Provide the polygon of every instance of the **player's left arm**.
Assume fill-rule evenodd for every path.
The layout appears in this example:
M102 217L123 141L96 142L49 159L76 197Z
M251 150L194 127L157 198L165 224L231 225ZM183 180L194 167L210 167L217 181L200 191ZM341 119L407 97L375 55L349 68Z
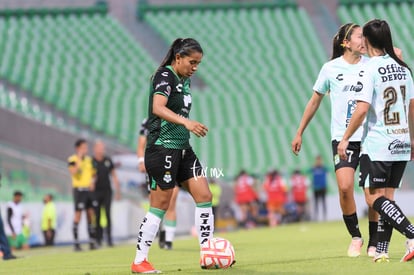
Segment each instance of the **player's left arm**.
M138 170L143 173L146 172L145 165L145 158L144 160L145 154L145 149L147 141L147 136L145 135L141 135L141 133L138 139L137 153L138 161Z
M90 166L92 177L89 188L89 190L93 192L94 191L95 191L97 176L97 171L93 161L91 159L90 161Z
M362 124L368 112L370 105L368 102L362 101L358 101L357 104L356 108L351 118L350 123L347 128L340 143L338 145L338 153L341 159L346 160L347 160L348 156L346 151L349 143L349 140L351 137L358 129Z
M410 99L409 107L408 120L409 124L409 128L411 144L411 160L414 160L414 99Z
M115 189L115 198L116 200L120 200L121 198L121 196L120 183L116 173L115 169L112 169L111 174Z

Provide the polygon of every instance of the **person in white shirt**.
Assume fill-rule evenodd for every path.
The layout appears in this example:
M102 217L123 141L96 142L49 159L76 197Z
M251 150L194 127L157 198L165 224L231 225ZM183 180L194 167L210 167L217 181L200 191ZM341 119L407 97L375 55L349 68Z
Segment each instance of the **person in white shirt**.
M5 225L5 230L10 246L15 249L19 249L21 248L25 249L29 248L28 242L27 238L23 235L23 220L24 216L23 209L21 205L21 201L23 197L23 193L19 191L15 191L13 197L13 201L7 202L7 221Z
M374 262L389 262L388 249L393 227L407 237L406 248L406 253L401 261L411 261L414 257L414 226L406 217L394 200L395 190L400 186L402 177L407 163L413 157L414 125L414 86L410 68L396 54L394 50L391 33L388 23L384 20L374 19L365 24L363 28L363 33L368 54L372 58L361 69L360 74L361 89L354 92L357 103L356 109L337 149L341 159L346 160L349 156L346 151L350 140L366 119L362 140L361 169L360 180L370 192L365 192L368 205L374 208L380 215L378 226L378 242Z
M354 175L359 163L360 147L360 143L362 135L362 128L357 129L350 139L349 145L347 149L348 154L348 158L345 160L340 159L336 151L337 145L341 139L348 125L356 104L354 97L354 92L361 89L361 84L357 81L361 66L369 60L364 56L365 50L362 38L362 29L358 24L349 23L340 27L333 39L333 53L330 61L324 64L314 85L313 90L313 94L306 107L295 137L292 142L292 151L297 155L301 149L303 133L319 107L322 100L325 95L329 95L331 102L331 135L333 155L335 170L339 193L340 204L343 215L344 222L352 239L347 251L348 257L356 257L360 255L363 241L359 227L354 196ZM375 253L377 224L378 216L371 208L369 211L369 241L367 249L368 255L373 257Z

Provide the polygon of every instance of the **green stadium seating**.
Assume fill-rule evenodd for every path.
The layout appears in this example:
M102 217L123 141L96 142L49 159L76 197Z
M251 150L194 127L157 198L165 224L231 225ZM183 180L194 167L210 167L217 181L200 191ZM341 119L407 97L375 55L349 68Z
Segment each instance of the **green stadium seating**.
M305 10L294 5L286 7L271 6L254 8L207 8L196 10L175 8L170 10L153 8L146 11L143 18L169 45L176 37L193 37L200 41L205 51L205 56L197 74L208 86L202 90L194 88L193 105L193 117L200 120L210 127L210 131L205 139L192 139L194 147L208 167L222 167L229 175L234 175L240 168L245 168L252 172L262 173L271 168L285 169L289 171L297 167L310 167L315 155L321 154L330 159L329 108L326 99L317 117L305 136L307 141L301 158L293 158L290 149L290 144L306 103L311 95L313 83L322 64L328 59Z
M49 111L44 110L37 104L29 101L26 97L9 90L0 84L0 108L3 108L19 114L31 119L34 119L42 122L48 125L75 131L77 129L73 129L73 126L69 125L61 118L57 118Z
M290 150L290 142L294 135L304 107L312 92L312 85L321 66L327 57L306 12L289 1L280 6L264 5L250 5L240 8L228 6L210 8L172 9L157 8L145 10L144 19L169 45L176 37L196 37L205 48L205 57L197 75L205 84L203 89L194 87L193 108L192 117L209 125L209 135L203 139L192 138L193 146L207 166L222 168L228 177L236 174L241 167L255 173L263 173L272 168L289 170L311 166L314 155L321 154L330 159L329 104L325 99L313 123L304 136L305 142L301 158L294 158ZM147 115L147 95L148 79L157 65L121 26L115 19L105 13L68 13L56 14L32 12L28 14L14 12L0 17L0 33L5 39L0 40L0 77L30 92L38 98L95 130L116 138L134 149L139 122ZM1 106L34 116L51 125L64 124L21 98L0 90L0 100Z
M142 103L138 107L136 103L142 101L146 101L148 78L155 66L154 62L114 18L102 13L72 14L68 13L58 14L38 14L34 13L26 16L24 14L0 17L0 32L4 38L0 42L0 77L32 93L36 97L64 112L71 117L78 118L83 124L88 125L93 129L119 139L119 141L132 147L135 145L137 126L147 110L142 110Z
M414 49L412 46L412 27L414 23L414 19L412 15L414 12L414 1L386 1L374 3L373 1L359 1L359 4L345 3L338 7L338 16L343 24L350 21L363 25L366 22L374 18L378 18L386 20L390 25L393 36L393 41L396 46L402 49L404 58L409 64L411 60L414 60Z
M2 175L1 179L0 194L0 201L4 202L12 199L13 192L18 190L24 192L24 201L34 201L41 202L43 197L46 193L50 193L54 195L56 200L71 200L70 187L66 184L70 179L68 175L56 173L56 170L66 169L66 163L59 160L53 159L27 151L9 144L0 143L0 170Z

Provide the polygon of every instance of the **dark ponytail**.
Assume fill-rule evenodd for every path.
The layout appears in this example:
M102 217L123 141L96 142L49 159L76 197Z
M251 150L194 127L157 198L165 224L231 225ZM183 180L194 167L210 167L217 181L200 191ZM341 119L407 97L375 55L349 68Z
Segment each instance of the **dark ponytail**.
M333 39L333 49L332 53L331 60L341 56L344 54L345 48L343 42L345 40L350 40L350 38L355 28L360 27L359 25L351 23L348 23L341 26L338 31L335 35Z
M395 60L399 65L407 68L411 73L411 70L407 64L397 56L394 50L393 42L390 28L388 24L385 20L373 19L365 24L363 28L363 34L365 38L369 41L370 45L374 48L382 50Z
M172 64L177 54L180 54L180 56L189 56L193 51L203 54L203 51L198 41L192 38L188 38L182 39L183 38L178 38L172 43L165 57L162 62L161 61L160 67L164 67Z

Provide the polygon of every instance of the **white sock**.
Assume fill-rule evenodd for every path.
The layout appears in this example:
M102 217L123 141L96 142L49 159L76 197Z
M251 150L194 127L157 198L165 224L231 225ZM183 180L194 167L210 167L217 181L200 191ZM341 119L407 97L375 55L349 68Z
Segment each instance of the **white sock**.
M143 219L142 224L141 222L140 229L138 235L136 254L134 261L135 264L139 264L146 259L148 259L148 255L149 249L154 239L159 228L160 223L165 212L165 211L155 208L151 207L149 211Z
M164 223L165 237L165 241L168 242L173 242L175 236L176 228L176 221L174 220L165 220Z
M195 225L197 230L199 242L200 246L202 244L213 237L214 227L214 217L213 215L211 202L207 202L209 203L197 203L195 211Z

